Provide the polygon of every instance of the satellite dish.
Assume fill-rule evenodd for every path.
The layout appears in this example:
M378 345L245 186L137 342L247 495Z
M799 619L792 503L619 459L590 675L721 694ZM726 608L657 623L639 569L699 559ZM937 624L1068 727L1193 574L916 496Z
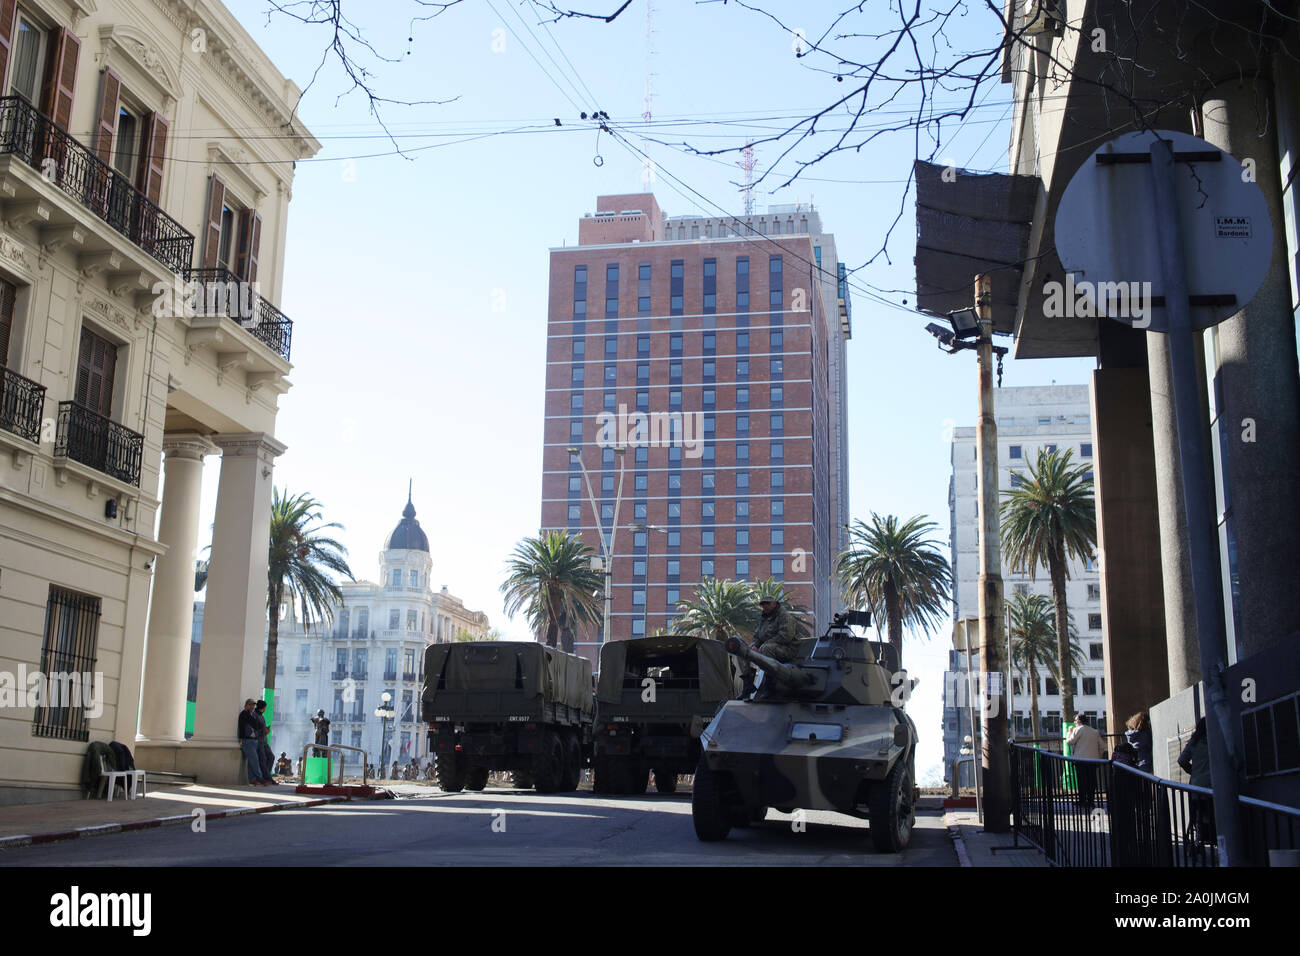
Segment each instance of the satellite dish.
M1179 221L1193 326L1200 331L1233 316L1256 294L1272 262L1274 231L1267 202L1253 175L1253 166L1190 134L1166 130L1130 132L1107 142L1082 165L1064 191L1055 219L1055 247L1067 275L1045 284L1045 313L1050 317L1088 319L1103 315L1151 332L1168 330L1159 254L1158 229L1154 211L1150 148L1157 137L1172 143Z

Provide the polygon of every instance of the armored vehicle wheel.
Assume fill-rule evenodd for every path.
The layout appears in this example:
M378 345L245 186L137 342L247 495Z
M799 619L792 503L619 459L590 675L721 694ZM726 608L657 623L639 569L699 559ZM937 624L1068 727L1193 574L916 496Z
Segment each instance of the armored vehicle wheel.
M872 786L869 804L869 821L873 843L877 851L896 853L907 848L915 818L912 780L909 762L905 759L899 759L888 775L885 781Z
M565 792L576 791L581 781L581 752L579 742L575 734L570 734L564 740L564 778L561 790Z
M558 793L564 785L564 748L560 737L553 732L547 731L542 736L535 764L535 788L538 793Z
M436 757L436 775L440 790L444 792L459 792L464 789L466 781L466 771L454 755L440 756Z
M613 789L611 783L611 772L608 757L601 756L595 758L593 762L593 792L599 794L612 793Z
M532 789L534 785L534 778L532 773L528 771L512 771L512 784L514 788L523 790Z
M484 790L488 782L489 774L489 768L476 766L469 769L465 775L464 789L471 791L480 791Z
M732 826L730 813L725 802L725 787L722 777L708 768L706 760L702 757L695 773L692 797L692 818L697 838L704 842L716 842L726 838Z
M656 791L662 794L671 794L677 792L678 776L676 768L670 767L662 770L656 767L654 771L655 775Z

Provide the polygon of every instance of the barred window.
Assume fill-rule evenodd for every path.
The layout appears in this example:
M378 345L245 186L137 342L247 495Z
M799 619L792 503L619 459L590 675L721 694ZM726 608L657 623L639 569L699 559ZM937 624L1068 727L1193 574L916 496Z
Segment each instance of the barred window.
M94 677L97 649L97 637L101 608L101 598L70 591L51 585L48 598L44 638L39 668L47 682L35 711L32 732L33 736L87 741L89 719L86 705L98 703L92 699L96 692Z

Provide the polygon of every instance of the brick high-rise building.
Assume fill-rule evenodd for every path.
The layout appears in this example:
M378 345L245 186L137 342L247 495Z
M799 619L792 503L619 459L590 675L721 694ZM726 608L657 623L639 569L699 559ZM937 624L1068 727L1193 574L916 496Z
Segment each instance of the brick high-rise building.
M808 205L780 206L747 217L665 217L651 193L597 197L597 211L579 220L579 245L551 249L541 528L570 530L600 553L601 536L581 468L569 449L579 448L607 535L615 523L611 631L613 640L652 633L676 616L678 599L691 599L696 585L706 578L783 580L793 599L812 610L820 627L839 604L832 569L848 520L845 402L845 342L850 334L849 299L832 236L822 233L818 213ZM603 628L577 634L578 652L594 658Z

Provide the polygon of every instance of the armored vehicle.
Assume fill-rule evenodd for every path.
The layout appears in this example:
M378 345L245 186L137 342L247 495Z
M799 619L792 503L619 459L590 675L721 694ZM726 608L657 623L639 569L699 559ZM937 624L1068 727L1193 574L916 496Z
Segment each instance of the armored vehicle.
M902 706L915 683L893 678L897 668L891 646L854 637L849 625L869 624L867 612L851 612L837 616L824 636L802 641L794 659L788 665L758 653L737 638L727 640L727 651L762 669L761 681L750 698L726 702L701 736L702 754L694 779L692 813L696 835L703 841L721 840L734 828L762 818L769 807L785 812L803 808L836 811L869 820L874 845L879 851L898 852L908 845L914 820L916 727Z
M699 736L723 701L736 697L741 688L739 670L721 642L705 638L668 635L607 642L601 647L593 744L594 790L599 793L644 794L653 768L658 793L675 793L678 775L692 772L700 757Z
M426 649L422 711L429 723L429 748L436 756L436 775L442 791L483 790L490 771L511 771L515 786L546 793L576 790L589 753L593 711L593 687L590 661L541 644L522 642L467 642L431 645Z

